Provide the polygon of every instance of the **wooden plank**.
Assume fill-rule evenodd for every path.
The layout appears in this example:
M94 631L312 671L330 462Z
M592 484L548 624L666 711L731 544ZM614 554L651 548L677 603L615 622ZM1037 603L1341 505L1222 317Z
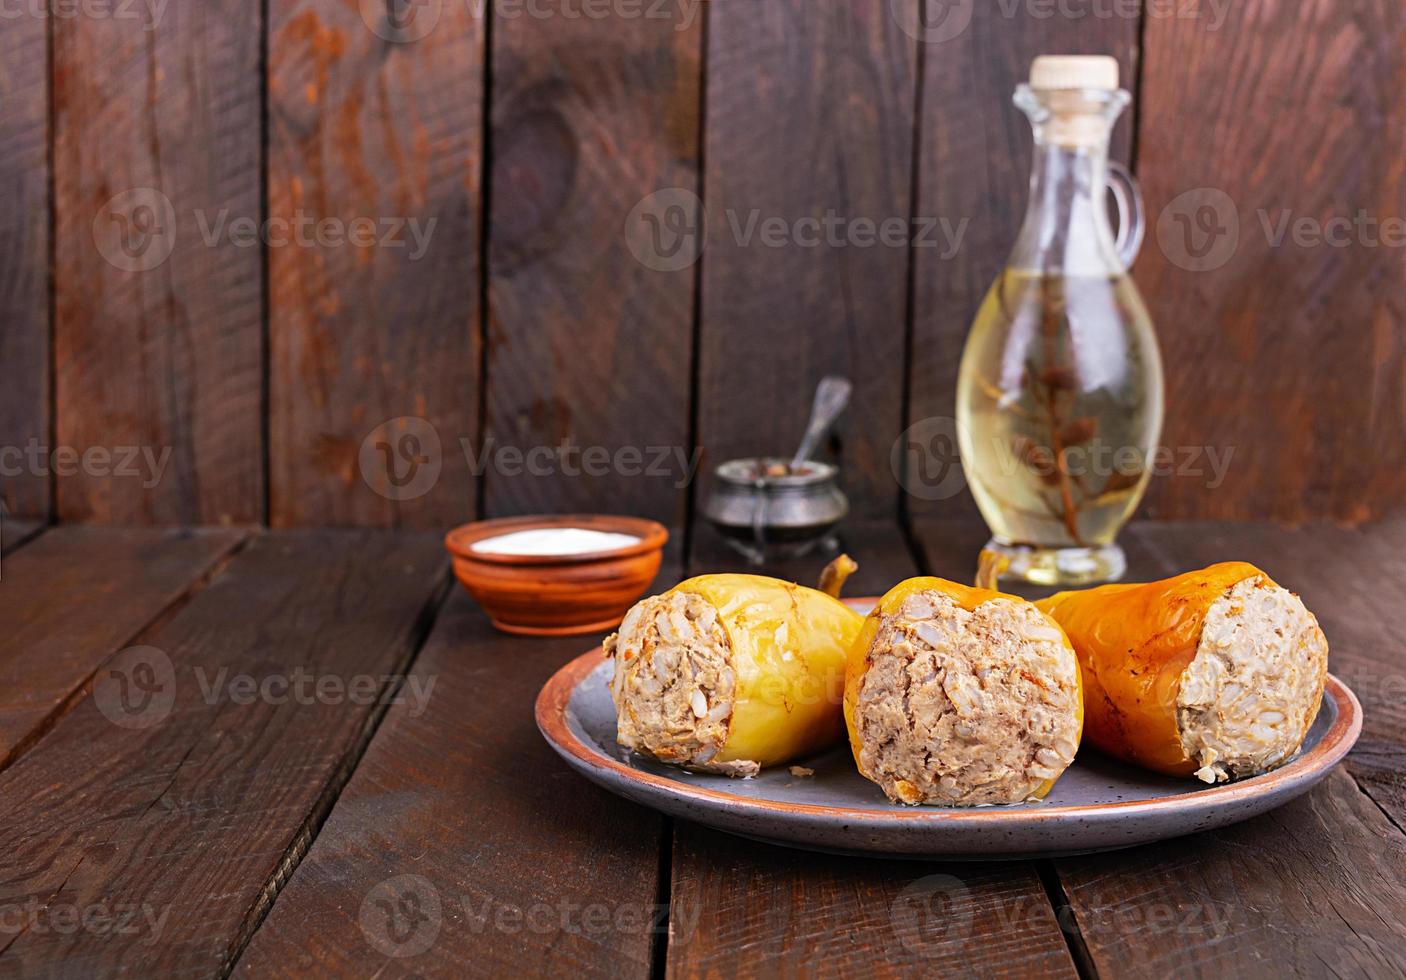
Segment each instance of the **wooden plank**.
M989 532L979 517L968 514L941 519L919 518L913 522L913 536L919 547L923 566L929 573L967 585L973 584L980 551L990 538Z
M917 33L932 40L923 43L916 214L946 219L951 227L965 227L959 249L914 249L912 343L908 377L911 388L907 425L954 418L958 366L968 330L979 304L1005 264L1020 227L1027 203L1031 156L1030 127L1025 115L1009 103L1017 85L1028 79L1030 63L1038 54L1109 54L1119 58L1123 87L1136 90L1139 22L1134 5L1106 4L1100 17L1081 3L1067 7L1083 16L1061 16L1051 4L953 4L948 19ZM909 498L910 511L925 517L976 512L968 493L930 501L927 488L914 487L920 492ZM1133 124L1130 106L1114 133L1113 157L1128 160Z
M479 260L484 24L475 3L356 4L333 0L273 0L269 7L269 214L282 241L269 249L269 385L270 519L273 524L348 524L439 528L474 516L476 483L459 441L477 435L480 313Z
M1401 290L1389 288L1406 270L1401 246L1406 177L1398 150L1406 139L1406 107L1395 97L1406 63L1396 39L1406 30L1406 9L1401 4L1272 3L1228 6L1218 27L1212 18L1150 18L1147 25L1140 169L1149 208L1149 237L1138 275L1161 333L1170 410L1164 440L1171 446L1234 448L1233 463L1213 494L1199 476L1154 481L1147 510L1156 516L1361 521L1387 513L1406 494L1406 354L1395 340L1406 306ZM1287 116L1312 120L1316 138L1305 140L1279 122Z
M50 477L23 463L15 454L31 445L48 446L50 439L50 319L49 296L51 202L50 197L47 4L15 8L19 15L8 17L0 41L0 144L6 148L0 159L0 212L7 218L0 226L0 362L5 365L5 384L0 386L0 444L5 475L0 481L0 508L9 513L46 519L50 512Z
M672 977L784 975L947 976L1008 972L1025 976L1075 976L1074 965L1034 865L1026 861L995 864L917 863L820 855L752 842L681 821L676 823L668 974ZM846 595L879 594L916 571L905 538L893 523L857 524L846 528L844 546L861 567ZM738 561L704 528L691 566L694 573L738 567ZM813 584L825 556L778 564L768 572Z
M1294 531L1269 527L1202 524L1138 525L1134 530L1162 554L1166 564L1182 571L1220 559L1241 558L1260 564L1280 582L1300 592L1319 617L1331 646L1330 667L1351 677L1367 708L1363 741L1346 764L1305 797L1261 817L1219 831L1124 852L1057 861L1059 875L1093 963L1101 976L1234 975L1397 975L1406 970L1406 892L1399 871L1406 854L1400 795L1378 797L1378 790L1400 790L1406 718L1399 703L1383 697L1383 687L1401 681L1394 636L1384 626L1401 618L1402 587L1376 581L1386 571L1363 533L1323 527ZM1406 537L1400 524L1375 541L1398 552ZM1363 780L1370 796L1351 777L1363 772L1373 781Z
M542 640L497 634L473 601L456 589L410 676L435 692L422 714L405 705L391 709L312 847L291 877L237 965L239 975L262 976L290 969L327 975L364 974L372 962L382 977L462 973L466 964L486 975L648 976L656 922L661 817L587 784L558 759L536 730L532 714L537 692L555 670L596 641L595 637ZM417 901L426 918L392 920L377 904L387 899ZM656 590L672 584L681 569L676 555L667 559Z
M230 225L238 219L256 223L260 215L261 22L258 5L235 0L212 0L198 4L128 5L120 15L55 17L53 24L56 247L56 453L97 453L81 463L56 458L57 505L63 519L137 523L215 524L259 521L263 518L262 375L262 258L256 243L241 242Z
M1318 585L1307 595L1338 647L1330 656L1333 668L1357 693L1364 706L1364 733L1347 765L1356 780L1400 828L1406 829L1406 669L1400 654L1398 627L1406 602L1406 520L1399 516L1362 529L1354 536L1339 534L1317 553L1331 556L1319 566L1317 556L1305 555L1305 561L1320 569L1318 581L1324 581L1325 598L1318 599Z
M681 822L677 828L672 919L676 923L668 970L669 977L859 975L868 977L969 976L1076 977L1058 922L1031 863L949 864L845 858L809 853L733 838Z
M894 516L898 496L889 465L890 450L903 416L901 366L904 360L916 47L885 3L850 4L847 0L774 0L765 4L723 3L709 6L705 171L706 241L702 270L698 410L699 439L713 464L735 456L790 455L802 436L816 383L826 374L846 374L856 383L837 446L854 512L859 517Z
M1406 856L1406 838L1340 769L1309 794L1264 816L1218 831L1121 852L1056 861L1059 873L1090 955L1100 977L1235 976L1397 976L1406 970L1406 888L1399 873Z
M288 871L298 861L368 739L379 708L425 632L446 578L442 545L433 537L390 536L365 532L298 532L258 538L214 581L132 655L112 662L93 690L38 746L0 777L0 899L7 908L31 908L25 928L6 938L0 969L21 974L219 974L226 971ZM134 910L121 942L95 928L60 928L66 914L99 907Z
M0 770L24 753L65 711L103 663L185 596L245 539L245 532L233 530L187 531L66 526L55 528L5 560L0 587L0 618L8 626L0 642Z
M486 508L491 515L572 510L626 512L678 525L684 519L689 475L692 342L696 252L674 253L674 217L691 227L697 219L700 55L704 3L598 6L585 18L569 0L534 5L539 14L499 16L494 20L491 213L489 221L488 437L494 450L538 451L530 469L510 457L486 473Z

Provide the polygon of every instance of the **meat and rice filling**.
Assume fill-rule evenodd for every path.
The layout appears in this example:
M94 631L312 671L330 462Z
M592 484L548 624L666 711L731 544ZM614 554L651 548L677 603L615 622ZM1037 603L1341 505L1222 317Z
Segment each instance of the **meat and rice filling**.
M1261 773L1282 763L1298 749L1316 714L1326 678L1328 644L1316 620L1296 595L1259 577L1240 581L1212 604L1205 619L1195 657L1182 675L1177 704L1177 721L1185 754L1200 764L1195 776L1210 783Z
M1010 803L1028 800L1046 782L1058 777L1074 759L1080 735L1077 661L1061 635L1032 605L995 598L969 612L943 593L928 590L908 597L896 614L885 617L868 654L869 664L860 686L855 711L862 767L894 801L951 805Z
M699 770L737 776L753 775L760 770L756 762L741 760L719 762L714 759L727 741L737 683L729 638L714 606L700 595L685 592L649 597L636 604L626 616L619 631L605 640L605 652L615 660L612 694L617 714L617 740L621 745L665 762Z

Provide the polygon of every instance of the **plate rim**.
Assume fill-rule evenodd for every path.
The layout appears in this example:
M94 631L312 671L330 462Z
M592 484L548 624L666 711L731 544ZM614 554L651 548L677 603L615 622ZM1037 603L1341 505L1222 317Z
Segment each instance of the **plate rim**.
M535 703L535 719L540 732L559 754L593 770L606 770L627 783L707 806L741 809L784 817L841 817L851 822L892 825L894 820L918 825L940 819L944 826L987 826L1004 821L1051 822L1103 814L1125 817L1166 815L1229 805L1275 795L1325 775L1347 755L1361 734L1363 715L1360 701L1347 685L1328 673L1323 696L1332 699L1338 715L1331 726L1310 750L1275 770L1251 778L1154 799L1089 804L1051 805L1019 809L1004 807L957 808L921 806L868 809L762 799L694 785L627 765L578 738L566 722L571 694L590 673L606 662L602 646L595 647L559 668L541 689Z

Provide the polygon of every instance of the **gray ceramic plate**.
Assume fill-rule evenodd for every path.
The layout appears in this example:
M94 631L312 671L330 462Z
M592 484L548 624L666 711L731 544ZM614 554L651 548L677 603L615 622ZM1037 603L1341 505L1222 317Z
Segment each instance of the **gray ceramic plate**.
M847 746L796 762L815 770L814 777L793 777L785 766L766 770L756 778L743 780L684 772L624 750L615 743L615 715L608 684L612 667L597 648L566 665L543 688L536 705L537 724L550 744L574 768L596 784L660 811L736 834L785 845L823 851L953 859L979 859L1047 856L1113 849L1221 827L1264 812L1307 791L1347 754L1361 731L1361 708L1351 690L1330 675L1320 711L1298 755L1283 767L1262 776L1212 787L1142 771L1089 751L1082 752L1043 802L959 810L891 805L876 786L857 774Z

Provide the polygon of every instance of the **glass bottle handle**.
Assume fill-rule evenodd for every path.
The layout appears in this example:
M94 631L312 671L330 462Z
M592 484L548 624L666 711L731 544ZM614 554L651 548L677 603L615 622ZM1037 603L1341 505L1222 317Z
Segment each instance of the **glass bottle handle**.
M1138 182L1123 164L1111 159L1108 164L1109 188L1113 195L1119 214L1119 221L1115 245L1118 256L1125 270L1130 268L1140 252L1145 232L1145 217L1143 200Z

